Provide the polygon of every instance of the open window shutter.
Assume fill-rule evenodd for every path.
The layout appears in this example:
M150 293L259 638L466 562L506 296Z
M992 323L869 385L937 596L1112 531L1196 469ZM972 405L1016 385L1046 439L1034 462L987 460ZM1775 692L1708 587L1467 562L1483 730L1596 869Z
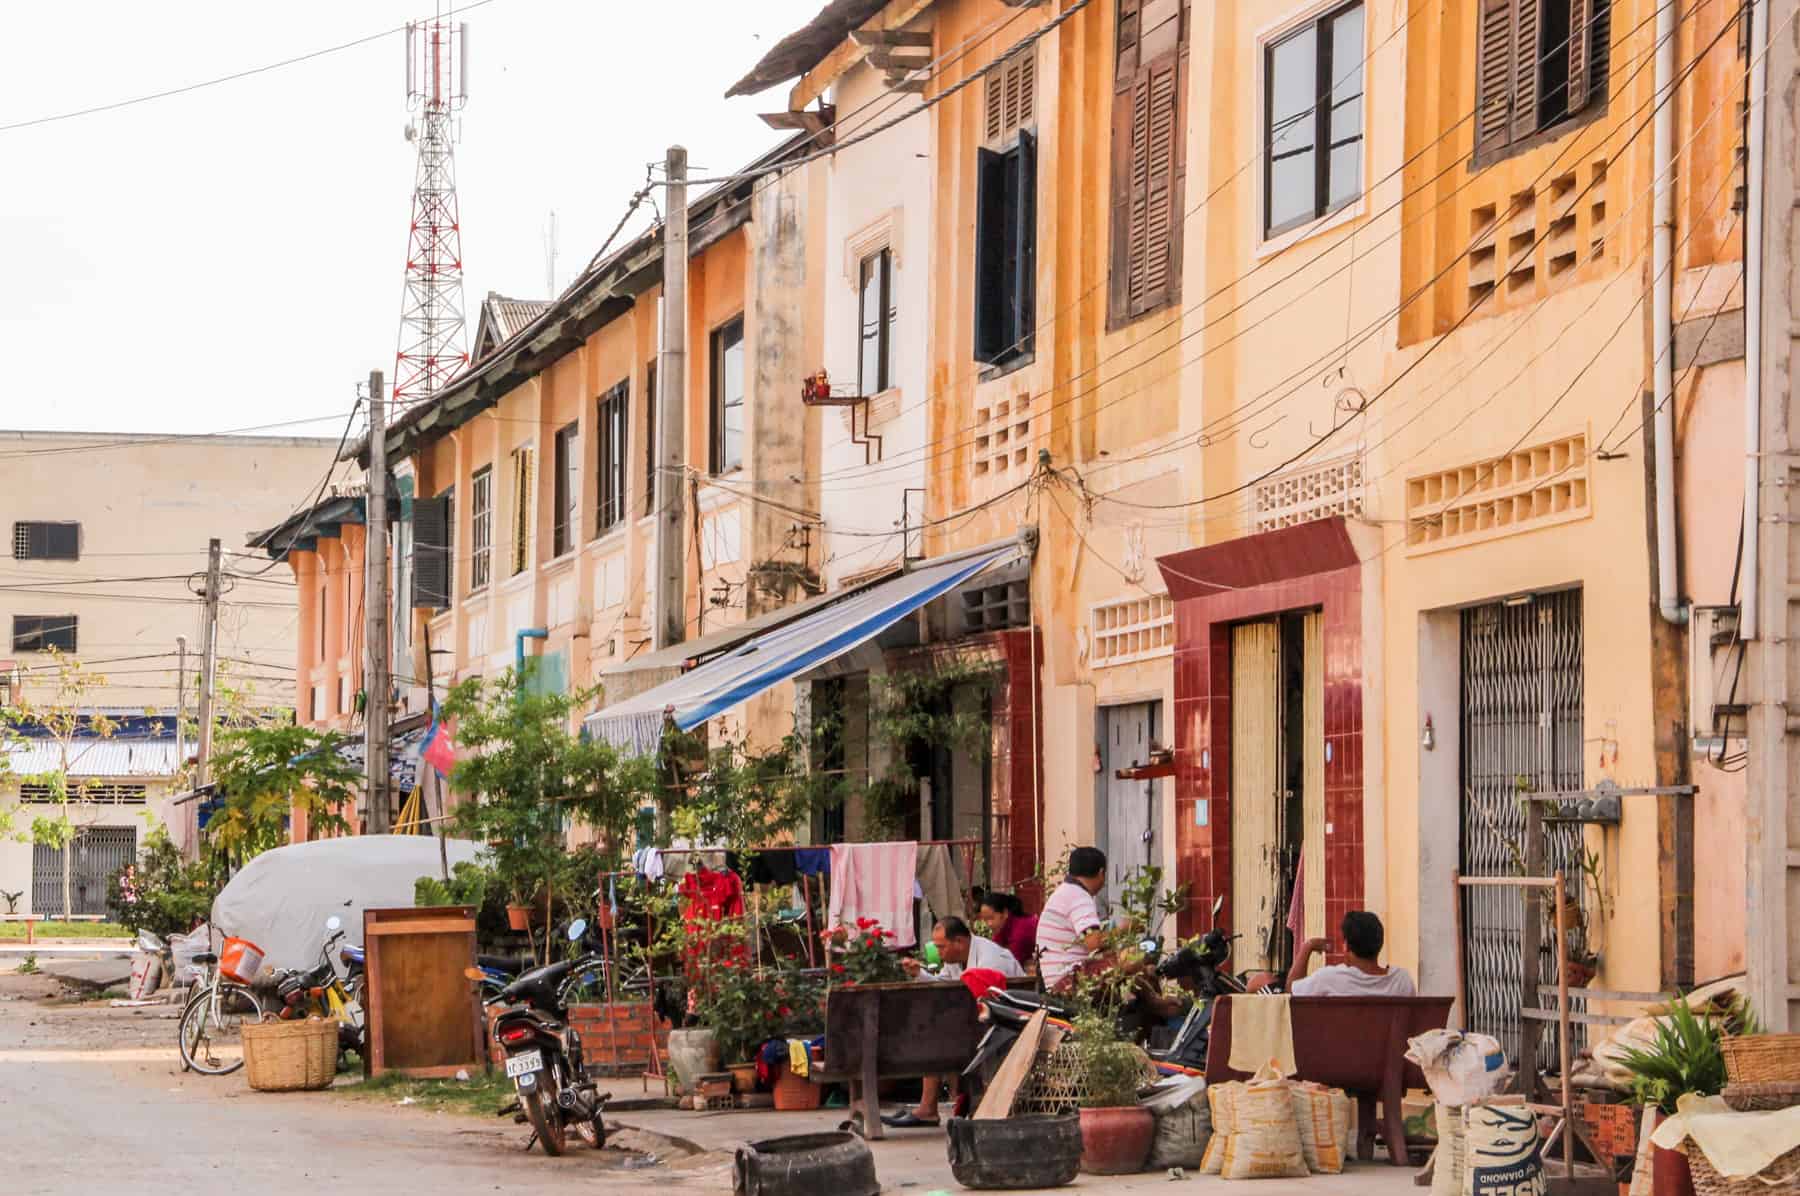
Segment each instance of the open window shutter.
M984 147L977 151L977 195L973 357L979 361L993 363L1003 355L1010 338L1006 332L1006 286L1002 279L1006 256L1006 239L1011 233L999 224L1004 210L1005 180L1005 157Z
M1540 24L1539 11L1541 0L1513 0L1513 27L1514 33L1511 138L1516 141L1537 133L1539 102L1538 87L1540 62L1539 39Z
M1110 208L1109 321L1116 325L1130 317L1131 229L1134 172L1137 144L1133 134L1135 102L1138 89L1138 37L1140 30L1141 0L1118 0L1118 40L1115 58L1114 94L1111 124L1112 154Z
M1592 58L1591 26L1592 0L1569 0L1570 35L1567 47L1567 108L1570 113L1578 112L1586 106L1589 98L1590 66Z
M1029 131L1020 130L1015 160L1016 177L1015 274L1013 285L1010 338L1007 344L1015 345L1020 352L1029 352L1035 327L1036 214L1035 206L1036 182L1035 138Z
M1477 157L1496 152L1509 143L1512 109L1513 67L1513 14L1516 0L1480 0L1477 44L1475 150Z
M411 604L414 608L439 609L449 607L449 564L450 560L449 501L446 497L415 498L413 502L413 583Z
M1173 209L1180 97L1178 56L1168 56L1140 74L1133 103L1131 203L1128 258L1129 312L1133 316L1160 306L1168 300L1171 277L1170 240L1176 216Z

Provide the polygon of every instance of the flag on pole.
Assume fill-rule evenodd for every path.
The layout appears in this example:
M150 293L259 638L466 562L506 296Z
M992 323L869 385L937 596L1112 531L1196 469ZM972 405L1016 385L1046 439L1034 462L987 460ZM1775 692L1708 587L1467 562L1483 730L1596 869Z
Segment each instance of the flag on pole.
M432 711L432 721L421 747L421 759L430 764L440 776L447 777L453 769L455 758L455 748L448 730L440 720L439 709L434 701Z

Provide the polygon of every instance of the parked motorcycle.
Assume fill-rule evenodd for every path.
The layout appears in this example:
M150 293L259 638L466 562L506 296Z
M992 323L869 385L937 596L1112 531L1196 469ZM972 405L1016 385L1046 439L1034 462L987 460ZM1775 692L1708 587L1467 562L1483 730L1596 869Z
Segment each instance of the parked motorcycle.
M1158 962L1157 976L1175 980L1195 996L1195 1001L1167 1051L1151 1052L1155 1058L1193 1068L1204 1068L1214 1003L1218 997L1260 992L1277 993L1283 986L1282 978L1275 974L1245 971L1234 975L1227 966L1238 934L1227 934L1217 923L1225 899L1220 894L1212 904L1209 928L1199 941Z
M517 1089L522 1119L531 1125L534 1138L551 1157L563 1154L570 1128L597 1150L605 1145L604 1107L612 1094L601 1094L587 1077L580 1036L568 1023L568 999L590 969L603 965L603 957L585 950L574 959L526 970L483 1001L484 1007L503 1007L492 1017L492 1036L505 1055L505 1071ZM586 921L578 919L566 931L571 944L582 944L587 932ZM467 978L485 986L491 979L487 968L472 967L465 970Z
M333 915L326 923L327 936L321 949L320 962L310 970L289 969L276 973L274 985L280 1004L278 1014L282 1020L300 1020L312 1016L326 1017L338 1021L339 1051L362 1050L364 1038L364 1010L366 953L362 947L342 942L345 936L341 920ZM333 947L338 947L337 958L345 968L341 978L332 960Z

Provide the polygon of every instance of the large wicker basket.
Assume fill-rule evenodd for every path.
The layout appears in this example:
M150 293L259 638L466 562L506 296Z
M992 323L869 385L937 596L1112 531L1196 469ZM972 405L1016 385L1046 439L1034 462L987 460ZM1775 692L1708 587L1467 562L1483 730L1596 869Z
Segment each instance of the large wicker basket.
M1775 1160L1758 1175L1728 1179L1717 1172L1698 1145L1690 1139L1685 1147L1696 1196L1773 1196L1777 1193L1791 1193L1800 1187L1800 1148L1793 1149Z
M1800 1082L1759 1082L1761 1083L1732 1084L1725 1086L1721 1094L1727 1105L1735 1111L1744 1112L1783 1110L1800 1104Z
M335 1074L338 1051L338 1024L335 1020L309 1019L302 1021L273 1020L244 1024L242 1033L246 1075L251 1088L260 1091L318 1090L329 1087Z
M1084 1063L1075 1040L1067 1040L1037 1062L1020 1087L1014 1105L1014 1113L1020 1115L1043 1114L1059 1115L1076 1111L1084 1105L1089 1096ZM1139 1083L1146 1085L1156 1082L1157 1073L1148 1056L1138 1050L1143 1073Z
M1726 1035L1720 1041L1728 1078L1733 1085L1759 1083L1800 1081L1800 1034L1763 1034L1759 1035Z

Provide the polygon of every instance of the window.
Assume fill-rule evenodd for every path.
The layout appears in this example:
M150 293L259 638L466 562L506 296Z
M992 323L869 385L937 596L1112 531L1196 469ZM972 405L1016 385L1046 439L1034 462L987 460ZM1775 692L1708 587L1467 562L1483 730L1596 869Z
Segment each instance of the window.
M470 586L472 591L484 589L491 580L493 501L492 466L487 466L475 472L471 480L471 563Z
M1611 0L1479 0L1476 64L1475 160L1483 164L1534 142L1538 135L1578 117L1591 117L1603 111L1608 88L1611 51Z
M521 446L512 452L512 549L510 575L515 576L523 573L533 563L532 542L534 507L534 484L533 451L530 446Z
M413 629L410 611L413 527L413 512L416 484L414 476L404 475L395 478L394 487L399 497L400 517L393 530L394 550L392 555L393 583L391 593L393 638L397 656L404 657L406 649L410 648Z
M1271 237L1311 222L1356 200L1362 192L1364 11L1360 2L1328 11L1264 47L1264 234Z
M1035 319L1035 137L1020 129L1012 146L1004 151L979 148L977 186L974 359L999 366L1031 353Z
M659 398L657 387L657 364L653 361L646 366L645 374L644 431L644 494L643 515L648 516L654 514L656 507L657 455L656 432L656 415Z
M1111 180L1111 258L1109 270L1109 324L1113 327L1179 300L1184 202L1188 24L1187 0L1119 0L1112 125L1114 151Z
M328 619L326 614L327 586L322 582L318 590L318 599L315 616L318 627L317 641L318 645L317 654L319 660L324 661L326 653L326 631Z
M70 614L47 616L13 616L13 651L18 652L31 652L55 650L71 653L77 651L77 616Z
M1035 119L1035 45L1008 56L985 76L985 139L990 143L998 143L1010 137L1020 129L1033 126Z
M710 465L712 474L727 473L742 466L745 428L745 362L743 318L739 316L713 332L711 342L711 425Z
M895 385L892 355L897 309L897 279L891 248L884 248L862 259L859 272L859 395L868 396L877 395Z
M127 805L147 804L148 785L116 782L74 780L67 784L66 793L70 801L94 804ZM54 786L40 782L25 782L20 785L19 801L28 804L60 804L61 797Z
M76 522L22 522L14 522L14 558L18 560L78 560L80 555L80 524Z
M580 490L578 473L579 451L579 426L571 423L556 433L553 446L554 487L553 540L553 557L559 557L573 549L579 538L581 523L579 509Z
M629 383L622 381L600 398L598 405L597 431L598 531L604 531L623 521L627 510L627 488Z

